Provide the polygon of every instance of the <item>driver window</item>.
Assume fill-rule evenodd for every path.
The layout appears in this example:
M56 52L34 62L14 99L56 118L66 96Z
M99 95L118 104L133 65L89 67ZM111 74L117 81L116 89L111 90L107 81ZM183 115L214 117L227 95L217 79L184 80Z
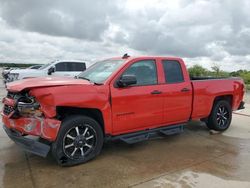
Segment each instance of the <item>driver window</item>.
M124 75L135 75L137 80L137 84L132 85L134 86L149 85L153 85L157 84L157 73L156 64L154 60L144 60L136 62L129 67L123 74Z

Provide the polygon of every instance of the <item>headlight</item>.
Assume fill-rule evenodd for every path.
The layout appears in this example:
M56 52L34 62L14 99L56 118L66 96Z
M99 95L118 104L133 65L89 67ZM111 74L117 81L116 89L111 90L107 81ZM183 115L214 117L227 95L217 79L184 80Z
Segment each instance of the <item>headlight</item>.
M9 73L8 75L7 82L11 82L17 80L18 80L19 74L20 73Z
M33 97L20 97L22 98L18 99L17 106L18 111L20 115L25 116L41 116L42 114L41 109L40 111L40 106L35 100Z

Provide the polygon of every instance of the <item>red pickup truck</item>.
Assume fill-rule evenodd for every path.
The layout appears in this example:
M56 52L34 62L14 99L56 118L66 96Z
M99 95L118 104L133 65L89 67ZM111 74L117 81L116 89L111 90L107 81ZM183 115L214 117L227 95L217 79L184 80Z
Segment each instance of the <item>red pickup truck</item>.
M135 57L123 56L98 62L82 73L76 78L66 78L54 77L34 78L17 81L7 85L8 94L3 100L4 105L2 113L4 128L9 137L25 150L45 157L50 150L59 164L64 166L77 164L86 162L99 154L105 140L114 140L118 139L128 143L134 143L157 136L175 134L181 132L185 124L191 120L203 120L209 128L219 131L225 131L230 125L232 117L232 111L244 108L243 96L245 89L243 80L239 78L218 79L212 78L190 78L183 60L179 58L167 57ZM37 136L36 141L28 135Z

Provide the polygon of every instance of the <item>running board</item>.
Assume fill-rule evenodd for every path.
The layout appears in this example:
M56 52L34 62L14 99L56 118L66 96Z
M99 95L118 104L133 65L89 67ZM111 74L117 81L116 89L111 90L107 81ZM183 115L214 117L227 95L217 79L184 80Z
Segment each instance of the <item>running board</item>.
M161 137L165 135L166 136L177 134L183 132L184 124L179 124L181 125L175 125L164 127L152 129L149 129L142 131L131 133L111 137L111 140L120 140L128 144L132 144L155 138Z

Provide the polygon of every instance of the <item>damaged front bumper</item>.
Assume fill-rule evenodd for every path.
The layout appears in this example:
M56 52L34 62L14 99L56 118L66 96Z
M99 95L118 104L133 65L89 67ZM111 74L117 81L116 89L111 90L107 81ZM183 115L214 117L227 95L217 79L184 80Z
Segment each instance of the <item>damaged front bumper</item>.
M50 146L46 144L40 142L36 140L29 138L26 137L21 135L21 133L15 131L11 129L10 129L4 125L3 127L8 136L18 145L24 150L31 153L35 154L39 156L46 157L48 153L50 150Z
M53 119L39 118L41 119L33 118L27 118L21 117L17 119L12 119L2 113L3 127L8 136L18 145L24 150L37 155L44 157L46 157L48 153L50 150L50 145L42 143L35 139L29 137L24 135L30 135L35 136L38 138L43 138L51 142L52 142L56 139L61 123L59 120Z
M25 135L35 136L37 138L42 138L47 141L52 142L56 140L61 124L61 121L54 118L50 118L46 117L40 109L40 107L33 97L23 94L18 94L20 93L14 94L8 93L7 97L5 97L2 101L4 105L2 113L1 113L5 131L11 139L15 142L25 150L38 155L42 156L46 156L49 150L50 150L50 146L37 141Z
M14 119L13 117L13 119L3 113L2 114L2 120L4 124L7 128L15 130L19 132L23 135L31 135L40 137L45 139L49 141L55 141L61 124L61 121L54 119L47 118L29 117L22 117Z

